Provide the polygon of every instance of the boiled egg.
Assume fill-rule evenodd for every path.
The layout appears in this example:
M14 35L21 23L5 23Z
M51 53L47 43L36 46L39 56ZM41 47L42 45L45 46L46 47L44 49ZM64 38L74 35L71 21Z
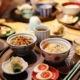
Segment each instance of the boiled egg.
M37 73L42 71L46 71L50 68L49 67L47 64L41 63L43 64L38 64L38 65L34 67L33 71Z
M71 24L71 23L75 23L78 19L78 17L74 17L70 15L64 15L60 20L61 22Z
M3 26L5 27L1 27L1 30L8 32L10 31L10 28Z
M6 33L6 31L2 30L1 30L0 34L3 35L7 34Z
M52 77L52 72L50 71L42 71L36 74L36 78L40 80L50 80Z

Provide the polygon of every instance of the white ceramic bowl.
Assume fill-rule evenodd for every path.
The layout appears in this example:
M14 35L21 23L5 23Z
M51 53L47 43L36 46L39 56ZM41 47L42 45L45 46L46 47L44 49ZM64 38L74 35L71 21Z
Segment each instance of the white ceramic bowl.
M60 38L46 38L48 39L44 39L40 44L40 48L42 52L42 57L43 55L44 59L50 63L57 63L61 62L66 59L69 53L71 46L71 45L67 40ZM51 43L55 43L56 42L61 43L67 46L68 48L66 51L58 53L54 53L50 52L44 50L43 47L45 44L45 42Z
M23 58L20 58L21 62L22 62L23 68L20 72L12 72L8 71L8 66L10 66L10 59L2 63L2 68L5 73L8 74L12 75L19 74L26 70L28 66L28 63L23 60Z
M61 7L63 13L66 14L71 15L75 15L79 13L80 11L80 3L76 2L66 2L62 4Z
M28 51L32 50L34 48L36 40L37 40L36 36L28 33L17 33L19 34L14 34L10 36L7 38L7 42L10 47L13 51L17 53L17 55L21 56L29 54L28 53ZM18 46L10 44L10 41L17 36L25 36L29 37L33 39L33 43L32 43L28 45L22 46Z

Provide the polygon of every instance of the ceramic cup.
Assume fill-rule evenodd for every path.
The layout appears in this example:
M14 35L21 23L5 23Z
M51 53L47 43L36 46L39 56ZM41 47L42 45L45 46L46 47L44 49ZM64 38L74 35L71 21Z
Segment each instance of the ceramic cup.
M34 30L34 27L41 24L41 23L40 19L36 16L32 16L29 21L29 28L32 30Z
M37 38L37 42L39 43L43 40L50 37L50 27L46 25L41 24L41 25L36 26L34 29L35 34Z
M47 4L45 5L41 5L39 8L40 12L40 16L47 17L45 16L50 16L52 12L52 5Z

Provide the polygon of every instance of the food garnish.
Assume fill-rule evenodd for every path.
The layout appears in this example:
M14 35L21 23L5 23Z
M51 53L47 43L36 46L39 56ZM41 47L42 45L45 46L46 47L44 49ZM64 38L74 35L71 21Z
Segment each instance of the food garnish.
M25 46L30 44L33 43L33 39L28 36L26 36L20 35L22 36L17 36L12 39L11 38L10 44L18 46Z
M14 66L13 69L14 72L18 72L21 71L21 67L19 66Z

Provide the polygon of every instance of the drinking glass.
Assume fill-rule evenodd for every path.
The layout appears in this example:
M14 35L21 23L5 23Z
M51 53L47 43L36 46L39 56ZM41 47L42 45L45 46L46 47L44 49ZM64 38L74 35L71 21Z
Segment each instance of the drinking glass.
M74 49L76 54L79 56L80 56L80 39L75 39L73 42Z

